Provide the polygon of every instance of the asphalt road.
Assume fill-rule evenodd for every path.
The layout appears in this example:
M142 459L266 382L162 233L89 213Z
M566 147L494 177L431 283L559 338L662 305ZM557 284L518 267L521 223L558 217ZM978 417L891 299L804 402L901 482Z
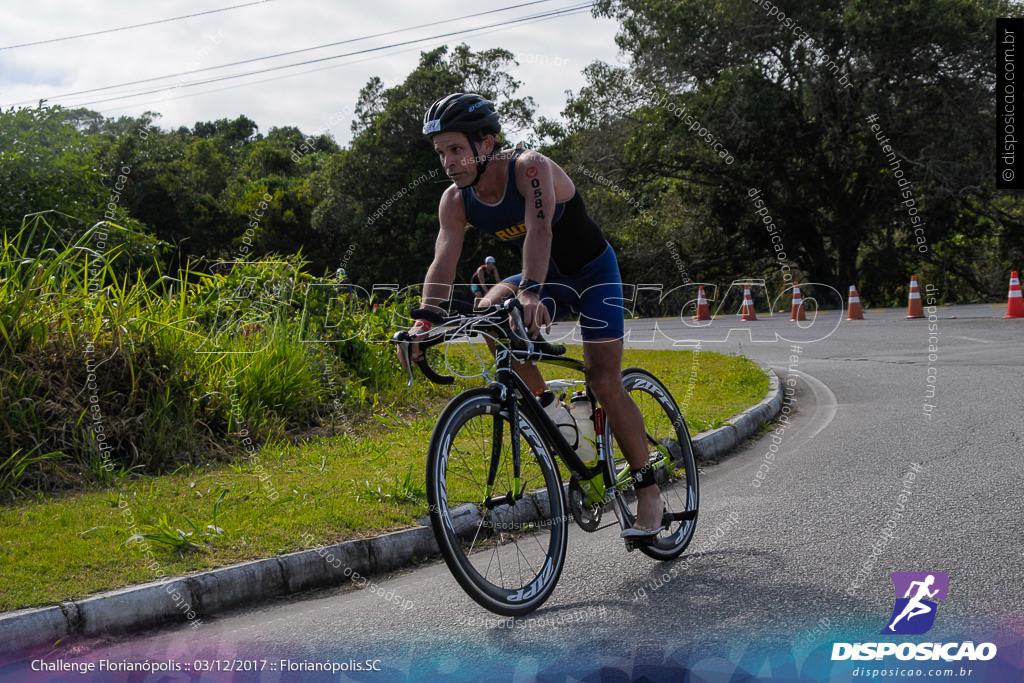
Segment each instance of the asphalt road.
M950 575L949 590L927 639L988 641L1019 650L1024 632L1024 523L1021 394L1024 376L1024 320L999 320L1000 311L986 305L939 309L930 360L928 320L905 321L901 310L875 313L862 322L840 322L833 312L798 333L787 317L694 329L678 321L632 321L632 344L665 348L703 334L702 349L743 354L773 369L794 392L788 404L791 419L775 444L767 435L702 471L700 520L692 548L675 562L658 563L639 553L627 553L614 528L589 534L572 527L567 564L553 597L531 617L511 621L485 612L464 594L441 562L389 577L374 577L376 586L399 597L390 601L367 589L341 588L208 619L200 628L178 627L57 647L47 658L168 661L189 667L225 668L222 660L256 659L262 673L210 673L207 680L531 680L536 673L554 680L578 680L602 666L605 680L670 679L686 668L699 673L693 680L727 680L740 670L770 678L850 679L849 664L828 662L833 642L876 641L893 608L892 571L939 571ZM303 662L334 662L342 673L316 674L294 670ZM359 663L377 671L349 672ZM775 331L799 342L773 340Z

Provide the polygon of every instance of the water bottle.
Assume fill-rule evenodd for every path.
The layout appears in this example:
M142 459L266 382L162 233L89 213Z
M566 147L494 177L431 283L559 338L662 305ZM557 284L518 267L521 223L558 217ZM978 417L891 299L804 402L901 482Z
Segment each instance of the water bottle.
M579 435L578 445L575 450L578 457L589 467L597 461L598 457L596 446L596 432L593 417L593 407L591 402L584 392L576 392L570 402L570 413L576 425Z
M546 390L538 396L539 402L554 424L558 427L560 432L570 446L576 450L579 437L576 424L567 407L550 390Z

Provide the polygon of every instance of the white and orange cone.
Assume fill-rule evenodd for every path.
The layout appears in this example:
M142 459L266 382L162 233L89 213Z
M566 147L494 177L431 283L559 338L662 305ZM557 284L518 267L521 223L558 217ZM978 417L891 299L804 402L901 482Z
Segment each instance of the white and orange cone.
M1021 290L1017 271L1011 272L1010 287L1008 297L1007 312L1002 319L1024 318L1024 301Z
M864 320L862 309L858 293L855 286L851 285L849 290L848 311L848 315L847 320Z
M790 321L806 321L807 319L804 311L803 300L798 283L795 282L793 292L791 313L791 317Z
M705 293L704 288L701 284L698 291L697 314L692 319L696 321L707 321L711 320L708 302Z
M918 289L918 285L916 280L916 276L912 276L908 301L908 310L906 319L911 319L924 318L923 306Z
M756 321L757 319L749 286L746 286L744 292L744 296L742 308L742 321Z

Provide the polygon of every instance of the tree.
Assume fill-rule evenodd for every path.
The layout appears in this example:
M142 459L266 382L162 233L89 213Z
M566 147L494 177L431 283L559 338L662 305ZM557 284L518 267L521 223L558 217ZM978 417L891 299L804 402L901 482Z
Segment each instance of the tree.
M106 175L100 168L94 139L80 132L65 110L58 106L40 106L33 108L12 109L0 113L0 225L6 231L17 230L27 214L50 210L58 211L87 220L102 220L102 208L110 193L103 183Z
M779 279L778 239L794 274L844 288L863 279L862 294L889 296L906 282L908 272L944 261L934 250L950 239L972 238L1008 214L997 211L992 156L994 59L991 46L997 3L959 0L849 2L839 7L816 0L793 1L781 8L738 0L599 0L595 12L621 21L617 44L632 57L627 69L594 63L587 68L589 85L569 100L567 130L577 162L623 182L631 193L644 197L657 225L612 231L615 239L640 242L667 237L684 246L690 261L714 276L771 275ZM971 263L947 253L944 267L962 281L970 280ZM910 207L926 218L926 252L919 249ZM895 171L913 179L914 208L905 204ZM757 190L775 229L766 229L749 196ZM881 146L871 122L877 123L890 149ZM611 133L622 143L606 144Z

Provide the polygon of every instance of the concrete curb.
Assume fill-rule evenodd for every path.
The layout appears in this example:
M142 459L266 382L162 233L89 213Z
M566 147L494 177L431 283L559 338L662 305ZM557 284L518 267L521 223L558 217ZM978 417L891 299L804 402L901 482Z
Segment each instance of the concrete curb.
M696 454L702 459L708 460L725 454L756 433L763 422L768 422L775 418L781 410L783 402L783 395L777 375L771 369L766 369L769 379L769 388L765 398L757 404L733 416L720 428L703 432L692 438Z
M229 609L311 589L339 585L355 578L378 574L406 566L414 559L423 559L440 554L430 526L421 526L367 539L349 541L217 569L185 577L177 577L121 589L57 606L21 610L0 615L0 641L10 653L51 646L70 637L95 637L106 634L128 632L224 611ZM693 440L697 457L707 459L721 456L755 433L763 422L773 419L781 409L783 397L776 374L769 370L769 390L762 401L732 417L726 426L699 434ZM477 512L470 506L459 510L459 526L473 526Z

